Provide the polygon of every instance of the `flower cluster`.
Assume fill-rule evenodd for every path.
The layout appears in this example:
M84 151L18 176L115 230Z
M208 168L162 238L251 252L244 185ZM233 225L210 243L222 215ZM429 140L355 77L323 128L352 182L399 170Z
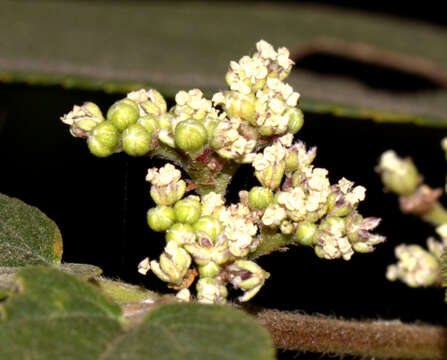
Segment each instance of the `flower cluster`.
M216 93L211 100L206 99L199 89L178 92L175 97L176 104L168 111L166 102L158 91L151 89L142 89L128 93L126 98L116 102L108 111L105 120L100 109L94 103L87 103L82 106L75 106L69 114L63 116L61 120L70 126L70 131L74 136L87 138L89 149L95 156L104 157L123 151L132 156L141 156L152 153L161 146L166 146L182 153L195 160L205 154L231 160L240 163L251 163L257 151L268 143L273 135L281 135L298 132L303 124L302 112L296 107L299 96L289 85L282 82L288 75L293 63L289 58L289 51L282 47L276 52L270 44L262 40L257 43L257 52L251 57L245 56L238 62L231 62L231 69L226 77L230 85L230 90Z
M250 300L260 289L270 275L251 260L272 250L269 244L272 235L284 245L298 244L312 247L318 256L327 259L350 259L354 252L371 252L385 237L370 233L379 223L379 218L363 218L356 210L358 205L365 197L365 189L343 178L336 184L330 185L327 170L311 165L317 153L315 148L307 149L303 142L294 142L294 136L303 126L303 114L297 107L299 96L285 80L289 74L293 63L286 48L275 49L264 40L257 42L254 54L232 62L225 78L230 89L216 93L210 101L197 89L179 91L175 97L175 105L168 110L167 103L159 92L153 89L133 91L110 107L105 118L93 102L74 107L72 111L61 118L74 136L86 138L90 150L95 156L104 157L123 151L131 156L156 155L173 160L188 172L192 181L187 185L178 169L169 163L159 169L149 169L146 180L151 183L150 194L156 205L147 212L147 223L152 230L165 233L166 245L158 260L143 259L137 270L145 275L150 271L179 291L176 296L183 301L191 298L189 289L197 276L196 288L198 301L206 303L224 303L228 295L227 284L243 291L240 301ZM214 187L218 177L232 177L228 174L241 163L250 163L261 186L239 192L240 202L226 206L223 195L208 189L224 192L226 186ZM195 187L202 196L184 195Z
M427 250L418 245L411 245L401 244L395 248L395 254L398 259L398 263L388 266L386 276L388 280L393 281L399 280L411 287L426 287L441 284L441 258L445 248L447 247L447 223L436 228L437 233L441 238L440 242L431 237L427 241Z
M256 209L262 226L277 229L285 235L293 234L295 241L303 245L312 246L318 256L327 259L343 258L348 261L355 251L360 252L370 252L374 250L374 246L384 241L385 237L370 233L379 223L380 219L371 217L363 218L356 210L357 206L365 197L365 188L361 186L354 186L353 182L343 178L336 184L331 185L328 178L328 170L315 167L311 164L316 154L316 148L307 151L305 145L300 142L292 145L289 136L285 135L274 142L272 146L266 147L262 153L257 154L252 164L255 169L255 175L264 187L254 187L248 195L248 204L252 209Z
M185 289L192 285L187 279L191 273L189 269L192 264L196 265L200 279L196 285L198 301L205 302L225 303L228 292L225 287L229 282L235 287L243 290L244 294L240 299L245 302L257 293L269 275L253 262L245 259L250 252L254 251L259 243L258 228L249 208L241 203L225 206L225 201L222 195L211 192L201 198L193 195L182 198L185 191L177 169L169 163L160 169L149 169L147 179L152 185L150 194L157 206L148 211L148 224L154 231L166 231L166 245L163 253L158 261L143 260L139 267L146 272L150 269L162 280L167 282L182 291L181 296L185 296ZM158 196L161 191L165 196ZM167 203L166 198L173 199Z

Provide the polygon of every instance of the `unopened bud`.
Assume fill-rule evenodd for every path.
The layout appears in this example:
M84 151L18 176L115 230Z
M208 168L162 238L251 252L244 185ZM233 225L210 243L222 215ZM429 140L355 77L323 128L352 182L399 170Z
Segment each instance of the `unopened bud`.
M248 194L248 205L249 205L251 209L257 209L262 210L266 208L272 203L273 199L273 193L271 189L264 187L253 187Z
M193 224L193 229L194 229L196 233L203 232L209 237L212 242L214 242L219 234L222 232L222 227L219 221L215 218L211 216L203 216L199 218L197 222Z
M176 147L185 152L197 152L203 148L207 141L207 132L206 130L200 121L191 119L180 122L176 127L174 136L175 142Z
M158 206L153 208L148 211L147 217L147 221L150 228L155 231L160 232L166 231L168 229L174 224L175 220L175 213L173 208L166 206Z
M113 104L110 108L107 113L107 120L111 122L119 131L122 131L128 127L128 126L136 123L139 117L139 112L138 105L133 101L127 98L118 101Z
M90 134L87 140L88 148L92 154L98 157L105 157L109 156L113 154L119 142L119 136L118 131L110 122L106 121L107 122L103 122L96 126Z
M201 212L201 204L199 198L193 196L189 196L186 198L178 201L174 206L175 213L177 221L182 223L193 224L199 219Z
M124 151L129 155L136 157L137 156L142 156L146 154L150 151L151 147L152 137L146 130L143 126L137 123L129 126L123 131L122 136L122 147Z
M317 225L315 223L307 222L301 222L298 226L295 235L295 241L296 241L302 245L307 246L311 246L313 243L314 236L317 229Z
M382 154L379 164L378 169L380 173L382 181L385 187L391 191L399 195L410 195L414 193L419 183L419 176L418 171L412 160L409 157L404 159L397 156L396 152L389 150Z

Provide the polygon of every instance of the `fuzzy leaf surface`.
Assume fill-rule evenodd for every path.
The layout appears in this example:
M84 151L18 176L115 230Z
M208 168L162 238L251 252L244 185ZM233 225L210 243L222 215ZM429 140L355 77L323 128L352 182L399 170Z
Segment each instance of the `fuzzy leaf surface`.
M62 236L56 224L37 208L29 205L18 199L9 197L0 193L0 266L23 266L27 264L59 264L62 256Z
M398 93L366 85L356 77L327 75L295 69L288 80L302 95L301 106L305 111L348 117L373 119L377 121L412 122L420 125L447 127L447 30L439 26L345 9L297 4L245 4L222 2L140 2L28 1L0 0L0 12L3 16L0 25L0 80L7 82L24 81L33 84L58 84L68 87L99 89L122 92L141 87L154 87L171 97L180 89L201 88L209 95L218 90L226 88L224 77L230 60L236 60L253 51L255 42L262 38L274 45L288 47L295 60L307 54L332 54L344 56L354 60L416 75L437 84L438 88L406 93Z
M82 280L48 267L29 267L18 271L15 282L19 292L7 299L1 308L2 314L2 320L0 324L0 358L5 359L98 359L100 355L114 338L120 334L121 326L118 320L121 315L120 308L115 304L111 303L91 286Z
M204 359L227 360L271 360L275 358L275 353L269 333L247 314L226 306L206 305L190 303L186 304L169 304L160 306L150 312L139 326L132 329L116 341L103 356L100 360L138 360L142 359L173 360L199 360Z

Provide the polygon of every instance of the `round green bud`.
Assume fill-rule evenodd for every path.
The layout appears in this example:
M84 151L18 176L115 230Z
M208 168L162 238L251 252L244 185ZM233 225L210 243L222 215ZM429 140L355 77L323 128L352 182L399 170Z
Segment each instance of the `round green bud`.
M176 147L185 152L195 152L201 149L206 144L207 140L207 132L204 126L199 121L190 119L180 122L176 127L174 136Z
M173 208L166 206L157 206L157 207L150 209L147 214L147 221L150 228L155 231L160 232L165 231L173 225L175 221L175 213Z
M292 222L291 222L287 220L283 220L280 225L280 229L281 233L285 235L289 235L292 234L293 230L293 226Z
M122 144L123 150L129 155L134 156L142 156L146 154L150 151L151 147L151 143L152 137L141 124L133 124L124 130L122 134Z
M187 224L177 223L173 225L167 230L165 240L166 238L166 242L174 241L180 245L194 241L195 237L195 234L193 229L191 225Z
M142 125L149 134L151 137L157 128L158 130L158 123L157 119L148 115L146 115L141 117L137 120L137 124L138 124Z
M288 132L294 134L296 134L302 127L304 123L304 117L303 113L300 108L292 107L288 107L285 111L283 115L284 116L288 117Z
M125 129L130 125L136 123L139 116L139 110L138 106L135 102L130 99L126 98L118 101L113 104L108 111L107 116L107 120L111 122L119 131L123 131Z
M296 230L295 237L295 241L302 245L306 246L310 246L314 243L313 242L314 235L317 229L317 225L313 223L309 222L300 222Z
M87 142L90 152L94 155L98 157L105 157L109 156L113 154L119 142L119 136L118 131L111 123L107 122L102 122L94 128L88 137Z
M190 196L177 202L174 206L174 209L177 221L182 223L193 224L199 219L201 212L201 205L200 201L195 199L195 198Z
M200 277L203 278L213 278L217 276L220 272L221 271L221 267L219 265L212 261L211 260L208 264L201 266L198 267Z
M248 194L248 203L250 208L254 209L258 209L262 210L268 207L268 205L272 203L273 199L273 193L271 189L263 187L253 187Z
M211 241L214 242L219 234L221 233L222 229L220 222L215 218L211 216L203 216L199 218L197 222L193 224L193 228L196 233L201 232L203 232L208 235Z

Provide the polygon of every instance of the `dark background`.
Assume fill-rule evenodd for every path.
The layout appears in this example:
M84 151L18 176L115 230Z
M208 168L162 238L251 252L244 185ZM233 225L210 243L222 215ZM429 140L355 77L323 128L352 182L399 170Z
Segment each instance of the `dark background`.
M0 151L1 156L0 191L38 207L59 225L64 239L64 261L95 264L101 267L108 276L166 291L166 286L153 275L144 278L136 272L138 262L145 257L157 258L163 249L163 238L149 230L146 224L146 212L153 204L149 195L149 185L144 179L148 168L164 163L146 158L133 158L120 154L104 159L96 158L89 154L85 141L71 137L66 126L57 119L75 105L89 100L97 103L104 111L122 95L64 89L56 86L46 87L17 84L0 84ZM371 121L342 119L326 115L305 114L305 125L295 138L303 140L310 146L318 145L318 155L314 164L329 169L332 183L345 177L367 187L367 198L359 209L364 216L379 216L384 219L378 230L389 239L372 254L355 254L350 262L320 260L307 248L293 248L286 253L274 253L257 261L272 276L252 302L259 305L287 310L303 310L308 313L341 316L347 318L400 319L404 321L419 320L446 324L444 292L438 289L411 289L399 283L388 283L385 278L386 266L395 261L393 249L400 242L425 244L426 237L435 235L433 228L416 218L400 214L395 196L383 193L382 186L374 169L381 152L393 148L401 155L413 157L427 183L434 187L444 187L446 165L444 155L439 145L447 131L406 125L377 124ZM429 81L402 73L342 59L322 56L297 62L297 66L307 70L345 76L354 76L369 86L386 90L413 92L437 89ZM362 8L376 13L416 19L444 25L445 17L434 4L406 3L405 7L374 2L374 4L361 4ZM249 188L255 184L249 167L242 167L230 188L229 199L234 198L240 189ZM323 5L336 5L359 9L355 1L317 1Z

